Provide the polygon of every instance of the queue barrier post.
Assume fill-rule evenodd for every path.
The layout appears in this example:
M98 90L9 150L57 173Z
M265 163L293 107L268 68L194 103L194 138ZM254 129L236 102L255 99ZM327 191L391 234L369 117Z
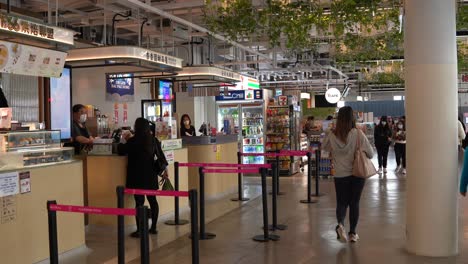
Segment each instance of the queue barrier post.
M169 220L165 222L165 224L170 225L182 225L189 224L187 220L180 219L180 213L179 198L178 196L174 196L174 220ZM179 162L174 162L174 187L175 191L179 191Z
M57 228L57 216L56 211L54 211L50 210L50 205L53 204L57 204L55 200L51 200L47 201L48 220L49 240L49 251L50 263L53 264L58 264L58 247Z
M320 167L320 162L321 156L320 151L318 148L315 152L315 160L316 164L315 169L315 194L312 196L319 197L325 195L319 192L319 187Z
M244 198L243 195L243 174L240 172L238 172L238 197L236 198L232 198L231 201L247 201L250 199L248 198ZM237 152L237 162L239 165L242 164L242 154L241 152Z
M269 240L278 241L280 237L276 235L270 234L269 235L268 214L268 208L266 180L266 168L260 168L261 175L262 189L262 197L263 219L263 228L264 234L253 237L253 240L259 242L268 242Z
M278 223L277 216L278 218L277 201L278 187L279 179L278 170L276 170L276 165L274 162L272 165L272 171L274 172L272 176L272 190L273 188L272 197L272 225L268 226L270 231L281 230L286 230L288 226L279 224Z
M122 215L118 215L117 218L118 240L118 264L124 264L125 262L125 233L124 216ZM126 189L122 186L118 186L116 189L117 195L117 208L124 208L124 189Z
M207 233L205 229L205 176L204 169L203 167L199 167L199 181L200 201L200 217L199 215L200 221L200 232L199 236L200 240L206 240L213 239L217 236L216 235L212 233Z
M277 155L276 156L275 162L276 160L276 170L277 180L278 178L276 193L278 195L283 195L286 193L280 192L280 183L279 179L280 173L280 155L279 157L280 152L278 149L276 152ZM275 173L273 173L273 177L275 174Z
M199 257L200 259L199 252L199 243L198 222L198 202L197 191L195 190L190 190L189 193L190 212L191 220L191 232L192 260L192 264L199 264L200 262Z
M317 201L311 199L312 193L312 153L308 151L307 156L308 169L307 174L307 198L306 200L302 200L299 202L304 203L310 204L314 203L317 203Z
M137 208L137 213L139 222L140 232L140 245L141 263L144 264L149 264L149 241L148 226L148 222L149 210L147 206L142 206Z

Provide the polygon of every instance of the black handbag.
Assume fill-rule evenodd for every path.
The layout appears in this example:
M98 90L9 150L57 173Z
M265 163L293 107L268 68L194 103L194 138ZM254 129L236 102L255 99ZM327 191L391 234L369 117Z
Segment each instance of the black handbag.
M156 139L153 146L154 150L153 159L153 171L157 174L155 175L160 176L164 172L168 165L167 161L162 150L158 140Z

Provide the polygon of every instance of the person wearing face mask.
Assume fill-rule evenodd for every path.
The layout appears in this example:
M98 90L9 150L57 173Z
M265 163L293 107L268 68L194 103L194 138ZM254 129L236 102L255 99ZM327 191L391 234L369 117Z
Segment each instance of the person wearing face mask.
M180 128L180 134L182 137L189 136L196 136L195 128L194 127L191 123L191 120L189 116L190 115L184 114L181 119Z
M92 147L93 142L94 138L90 134L85 124L87 117L87 112L85 106L81 104L77 104L72 107L73 115L72 140L73 145L75 148L75 154L79 154L83 151L89 151Z
M382 167L384 173L387 173L387 160L389 148L391 142L392 132L387 121L387 116L382 116L379 123L375 128L374 133L375 144L378 154L378 162L379 168L378 173L382 173Z
M393 138L395 141L395 145L394 147L397 166L396 171L397 173L401 172L402 174L406 174L406 133L404 124L401 120L397 124Z

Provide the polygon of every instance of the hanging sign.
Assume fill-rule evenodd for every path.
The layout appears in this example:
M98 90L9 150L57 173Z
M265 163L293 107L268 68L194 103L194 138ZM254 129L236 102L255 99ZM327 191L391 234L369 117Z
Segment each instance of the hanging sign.
M331 88L326 91L325 96L326 101L332 104L334 104L338 102L341 98L341 94L339 90L335 88Z
M10 42L0 41L0 72L24 75L48 77L53 77L57 78L60 77L64 66L67 53L24 45Z
M283 96L278 96L278 105L280 106L284 106L288 105L288 97L286 96L281 95Z
M106 74L106 100L116 102L134 102L134 85L133 74L129 73L127 74Z
M128 120L128 108L127 103L124 103L123 106L123 123L126 124Z
M119 122L119 105L118 103L114 103L114 124L118 124Z
M252 100L262 100L263 98L263 91L261 90L233 90L235 91L231 91L221 92L220 95L215 97L216 101L230 101L247 100L245 101Z
M21 18L10 15L11 14L0 13L0 31L22 35L44 40L70 45L74 45L74 32L70 30L64 28L54 27L34 22Z

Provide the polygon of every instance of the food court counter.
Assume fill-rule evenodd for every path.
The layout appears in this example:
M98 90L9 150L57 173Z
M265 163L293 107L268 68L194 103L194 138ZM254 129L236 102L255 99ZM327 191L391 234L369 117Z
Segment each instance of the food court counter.
M104 207L116 207L117 203L116 190L116 186L125 186L126 178L127 157L115 155L89 155L84 158L85 184L85 194L86 202L89 206ZM173 161L187 162L187 147L173 150L164 150L169 163L169 178L174 185L174 168ZM92 225L109 226L116 226L117 222L115 217L104 216L100 215L88 215L87 223ZM158 197L160 212L160 216L174 211L174 199L171 197ZM187 168L180 168L179 188L182 192L188 190ZM133 195L125 195L125 208L134 208L135 205ZM125 216L125 225L134 225L135 221L134 217ZM188 199L180 199L180 208L188 207Z
M49 257L48 236L48 219L46 206L47 200L56 200L58 204L83 205L83 171L82 162L78 160L72 160L7 170L0 170L2 181L2 190L5 186L5 176L19 174L19 189L19 194L4 197L0 197L1 211L0 233L2 237L0 241L0 263L36 263ZM83 214L57 212L58 248L60 253L85 245L85 231ZM27 177L29 180L30 191L28 191ZM21 184L24 189L21 191Z
M237 163L238 141L238 135L221 135L218 136L183 137L183 146L188 149L188 162L193 163ZM237 190L237 174L205 174L205 195L207 199L218 198L234 192ZM194 188L198 189L199 185L198 168L189 168L188 186L190 189Z

